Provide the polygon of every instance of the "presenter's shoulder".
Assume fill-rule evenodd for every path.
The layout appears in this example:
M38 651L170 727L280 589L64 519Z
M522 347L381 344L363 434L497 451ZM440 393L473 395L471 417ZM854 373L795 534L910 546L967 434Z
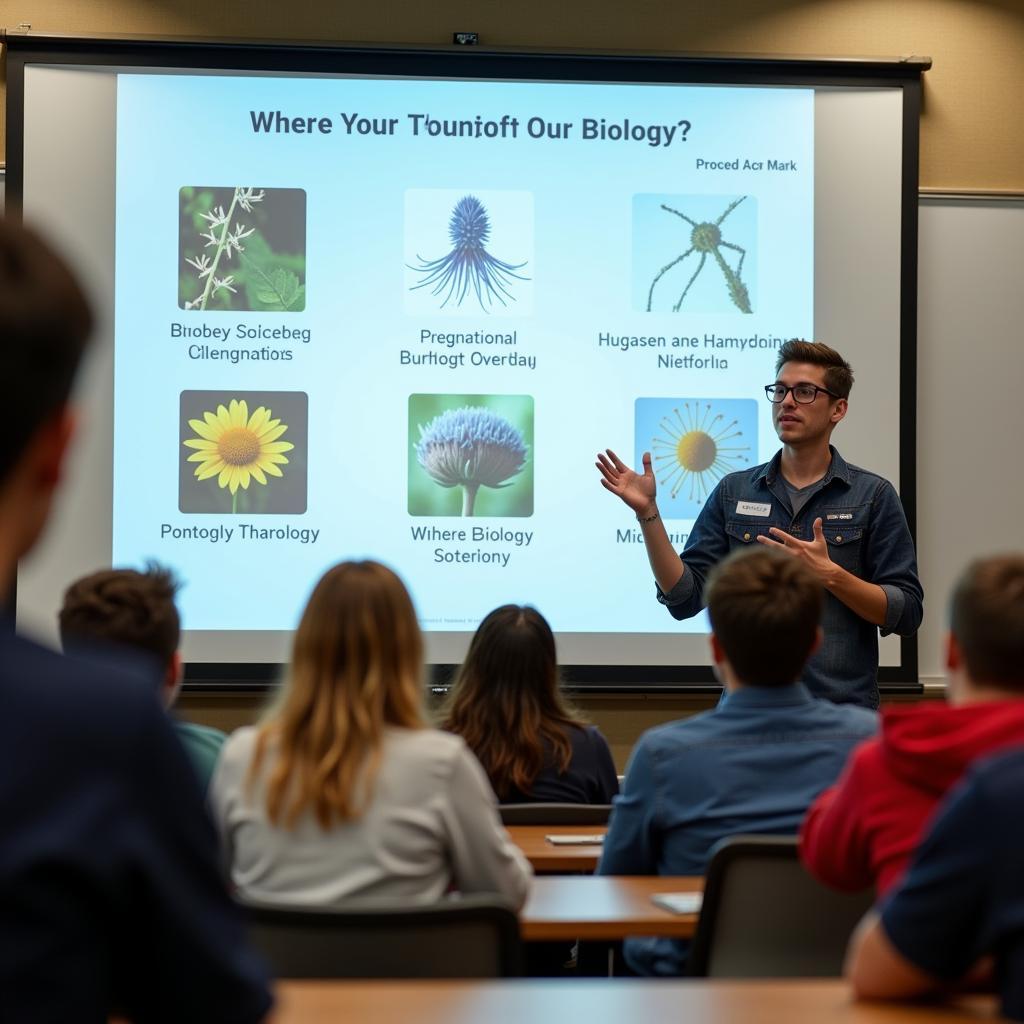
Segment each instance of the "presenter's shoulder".
M770 469L772 460L732 472L723 476L718 485L718 489L723 489L729 494L752 486L762 478L767 475Z
M895 491L893 484L884 476L869 469L850 463L846 463L846 468L851 481L876 491L887 490Z

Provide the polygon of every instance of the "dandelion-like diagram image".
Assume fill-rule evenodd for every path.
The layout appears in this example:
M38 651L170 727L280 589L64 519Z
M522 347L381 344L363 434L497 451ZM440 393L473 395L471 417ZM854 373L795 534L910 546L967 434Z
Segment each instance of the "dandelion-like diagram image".
M519 272L530 262L528 258L515 263L499 258L490 249L493 211L497 210L501 245L509 249L526 247L516 233L526 231L532 234L532 196L528 193L506 192L471 194L453 193L449 190L411 190L407 194L406 230L408 247L416 239L436 239L439 235L437 215L442 208L451 210L447 225L447 234L451 249L436 258L425 258L417 251L420 243L414 243L415 258L406 265L413 278L408 291L428 294L434 308L458 310L468 300L476 300L472 308L489 313L498 305L505 309L518 302L530 277Z
M179 507L181 512L218 512L224 514L297 513L306 511L306 472L307 396L300 392L214 392L188 391L181 393L181 445L191 453L184 456L179 481ZM282 439L286 433L295 440ZM298 465L292 465L297 453Z
M748 281L751 277L756 229L756 203L751 196L659 196L642 195L634 197L634 304L647 312L728 312L753 313L753 304ZM638 294L638 275L642 275L644 299ZM709 259L717 266L717 272L705 269ZM747 263L747 280L743 275Z
M179 304L182 309L200 311L229 310L275 312L299 312L305 309L305 192L300 189L260 189L253 187L208 187L186 186L179 191Z
M532 464L529 457L533 425L533 399L529 396L411 395L408 405L412 456L409 484L409 511L410 515L529 516L533 509Z
M639 464L643 450L650 449L664 516L674 518L692 518L696 516L715 484L726 474L749 465L756 450L757 402L746 399L636 399L636 440Z

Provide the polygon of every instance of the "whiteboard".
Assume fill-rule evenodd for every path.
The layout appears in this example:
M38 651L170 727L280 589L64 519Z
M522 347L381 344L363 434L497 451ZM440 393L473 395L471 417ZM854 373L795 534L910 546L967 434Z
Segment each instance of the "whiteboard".
M971 558L1002 551L1024 550L1024 479L1019 448L1024 432L1024 199L921 198L919 237L918 444L917 546L925 599L925 617L919 636L919 669L922 684L940 684L943 677L942 638L946 625L948 600L957 575Z

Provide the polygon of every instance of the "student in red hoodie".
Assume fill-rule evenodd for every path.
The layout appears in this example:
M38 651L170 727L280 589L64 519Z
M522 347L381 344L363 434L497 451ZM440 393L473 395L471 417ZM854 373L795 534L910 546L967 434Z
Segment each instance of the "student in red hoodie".
M880 896L901 879L934 808L975 759L1024 742L1024 555L1007 555L975 561L960 578L953 595L946 658L948 673L947 703L888 709L883 713L880 734L856 748L837 784L823 792L810 809L801 829L800 850L805 867L821 881L838 889L857 890L874 884Z

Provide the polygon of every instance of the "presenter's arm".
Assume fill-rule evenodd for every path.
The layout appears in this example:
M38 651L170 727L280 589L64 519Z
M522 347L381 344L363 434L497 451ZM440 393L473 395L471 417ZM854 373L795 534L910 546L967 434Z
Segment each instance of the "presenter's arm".
M918 575L913 543L900 501L891 485L882 480L873 499L871 519L864 543L863 562L866 578L857 577L831 561L820 517L813 524L813 541L801 541L776 528L770 529L771 537L758 536L759 543L782 550L800 559L818 575L826 589L863 619L880 627L883 635L894 632L903 636L913 635L920 625L923 614L923 592Z
M653 574L661 592L669 594L683 577L685 567L670 540L656 503L656 480L652 469L650 452L643 455L643 473L639 474L624 464L610 448L604 453L598 453L596 465L601 474L601 482L605 489L616 495L636 514Z

